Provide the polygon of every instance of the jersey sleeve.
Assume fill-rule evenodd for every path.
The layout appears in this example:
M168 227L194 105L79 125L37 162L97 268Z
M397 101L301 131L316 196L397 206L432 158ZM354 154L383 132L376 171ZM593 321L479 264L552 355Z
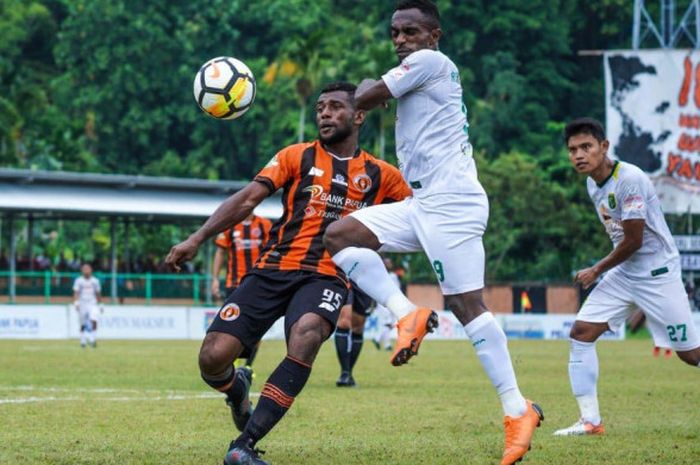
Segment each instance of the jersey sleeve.
M642 183L639 180L633 179L621 181L618 190L617 188L621 211L621 221L637 219L645 219L647 207Z
M384 175L385 179L382 184L384 188L382 203L391 203L403 200L408 197L412 197L412 190L405 181L399 170L388 164L384 169Z
M101 293L101 286L100 281L96 278L93 277L95 287L95 291L98 293Z
M263 183L270 189L271 193L281 188L288 180L294 176L293 159L294 153L289 148L285 148L276 154L268 163L257 175L253 180Z
M218 246L223 248L227 248L231 245L230 238L230 234L231 230L227 229L216 236L214 243Z
M74 288L72 288L74 292L79 292L81 288L79 277L74 280L73 287Z
M443 58L440 53L432 50L423 50L413 53L404 59L400 65L390 70L381 77L394 98L399 98L405 94L417 88L438 74L442 68Z

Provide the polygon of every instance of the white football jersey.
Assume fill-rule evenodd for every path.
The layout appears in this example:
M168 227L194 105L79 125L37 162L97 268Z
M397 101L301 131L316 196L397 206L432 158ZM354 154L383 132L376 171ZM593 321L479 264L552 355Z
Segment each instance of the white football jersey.
M100 284L98 279L94 277L87 279L81 276L74 280L73 290L78 293L78 304L81 306L92 306L97 305L98 301L97 298L97 294L101 292Z
M400 170L417 198L444 193L485 193L479 182L468 134L467 109L463 102L462 88L458 69L448 57L439 51L425 49L413 53L404 59L399 66L388 71L382 78L391 93L397 100L396 143Z
M599 185L591 178L587 179L588 192L596 208L597 213L615 247L624 239L622 221L633 219L645 219L642 246L628 259L616 267L625 275L635 278L647 278L671 272L680 273L679 253L665 219L653 185L647 175L635 165L617 161L609 177Z

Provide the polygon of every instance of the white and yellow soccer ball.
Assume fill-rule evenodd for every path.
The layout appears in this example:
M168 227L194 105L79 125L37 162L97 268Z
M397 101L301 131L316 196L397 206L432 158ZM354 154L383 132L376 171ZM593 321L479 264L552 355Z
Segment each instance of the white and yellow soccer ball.
M217 57L206 62L197 73L194 80L194 96L200 108L209 115L218 119L234 119L240 117L251 107L256 95L256 83L252 72L242 61L229 57Z

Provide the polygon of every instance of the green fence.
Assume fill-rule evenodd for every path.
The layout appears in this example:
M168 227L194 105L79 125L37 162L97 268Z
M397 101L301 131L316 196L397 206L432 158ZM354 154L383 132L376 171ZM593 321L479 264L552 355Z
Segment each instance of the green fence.
M136 299L150 305L155 300L187 300L197 304L203 303L208 297L207 288L208 276L200 274L154 274L118 273L116 277L116 300ZM15 301L29 300L42 301L48 304L59 298L72 298L73 294L72 286L74 281L81 273L76 273L41 271L15 272ZM109 301L112 297L112 274L98 272L93 275L100 281L103 298ZM7 271L0 271L0 299L13 304L10 294L10 281L11 273Z

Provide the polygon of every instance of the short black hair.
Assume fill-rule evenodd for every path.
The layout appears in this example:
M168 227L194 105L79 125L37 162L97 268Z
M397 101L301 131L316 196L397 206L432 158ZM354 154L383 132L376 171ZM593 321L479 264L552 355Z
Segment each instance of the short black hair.
M343 81L337 81L325 85L321 90L319 94L320 95L327 93L338 91L346 92L349 96L349 99L354 108L355 101L354 97L357 87L357 86L351 83Z
M419 10L430 19L431 27L436 28L440 27L440 14L437 5L431 0L398 0L395 7L395 11L412 9L414 8Z
M564 139L567 144L570 138L576 135L583 134L588 134L594 137L599 142L606 140L605 130L601 122L593 118L585 117L583 118L579 118L572 121L567 124L564 131Z

